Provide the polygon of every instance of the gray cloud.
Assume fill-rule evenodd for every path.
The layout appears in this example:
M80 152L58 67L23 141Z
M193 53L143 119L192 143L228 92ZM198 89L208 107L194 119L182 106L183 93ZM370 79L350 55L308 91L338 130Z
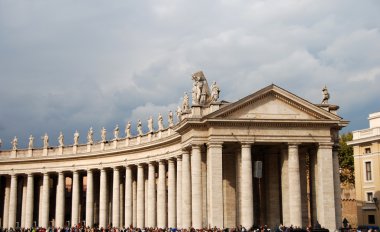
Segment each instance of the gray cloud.
M98 139L100 127L105 126L109 132L118 124L122 128L129 119L135 122L140 118L144 122L152 114L155 120L160 111L164 116L170 110L174 110L184 92L191 89L190 74L200 69L204 70L210 82L214 80L221 86L221 98L231 101L241 98L272 83L276 84L312 102L319 103L321 99L321 89L326 83L331 93L331 102L341 106L340 114L352 122L345 131L366 128L368 113L380 110L378 87L380 76L380 27L379 2L374 0L365 2L349 1L247 1L169 1L125 2L79 1L49 2L36 0L29 2L0 1L0 136L6 149L10 147L10 140L17 134L21 146L25 146L28 137L32 132L37 139L46 132L50 135L52 145L57 145L56 138L61 130L65 134L67 143L71 143L75 129L80 130L82 143L89 127L93 125Z

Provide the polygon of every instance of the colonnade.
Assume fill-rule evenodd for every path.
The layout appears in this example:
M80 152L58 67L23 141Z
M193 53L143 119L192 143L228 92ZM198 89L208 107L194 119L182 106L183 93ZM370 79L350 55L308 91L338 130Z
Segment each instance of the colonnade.
M73 226L85 221L85 225L91 227L97 224L101 227L106 227L110 224L114 227L157 227L162 228L169 227L186 228L193 227L197 229L205 227L215 227L222 228L226 226L225 219L226 192L223 186L224 177L223 162L223 142L213 142L206 145L194 145L181 150L181 154L165 159L154 160L138 163L128 163L121 165L84 169L49 171L41 173L12 173L6 177L4 193L2 226L8 228L16 226L18 199L22 199L21 216L20 226L27 228L34 226L34 221L38 221L36 226L45 227L52 225L56 227L64 227L68 219ZM282 216L278 220L287 225L304 226L302 215L302 193L301 188L299 143L289 143L281 156L282 162L281 170L277 170L281 175L281 190L278 210L282 209ZM248 228L255 224L254 207L254 188L252 143L240 143L236 154L237 158L236 179L238 186L235 190L237 203L236 210L236 225L242 225ZM316 171L317 181L316 186L316 204L318 219L321 223L327 224L336 223L334 194L336 194L334 187L339 176L334 175L332 152L332 145L322 145L317 154L318 165ZM66 177L71 177L71 213L67 211L66 202L68 191L66 187ZM35 176L42 176L42 185L39 191L35 191ZM23 179L23 191L17 191L19 176ZM55 203L51 206L51 199L55 191ZM51 184L53 175L56 180L56 184ZM204 174L202 165L207 165ZM54 206L56 210L52 213L50 209ZM39 213L36 217L37 206ZM80 182L85 180L84 185ZM34 195L39 192L39 196Z

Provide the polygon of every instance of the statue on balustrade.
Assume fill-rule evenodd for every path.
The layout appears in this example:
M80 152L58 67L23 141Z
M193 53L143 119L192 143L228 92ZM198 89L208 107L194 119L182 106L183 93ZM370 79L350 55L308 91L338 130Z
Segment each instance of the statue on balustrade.
M131 123L129 120L126 126L125 132L126 138L130 138L131 136Z
M92 145L93 143L93 129L91 126L87 134L87 144Z
M49 138L46 132L45 135L41 138L43 141L43 148L48 148L49 144Z
M101 141L104 142L106 141L106 129L103 127L102 126L101 133Z
M58 142L60 147L63 147L64 145L64 137L62 132L60 132L60 134L58 138Z
M219 98L220 88L217 86L215 81L214 81L211 87L211 102L216 102Z
M114 138L116 141L119 137L119 128L118 124L117 124L114 130Z
M76 130L74 134L74 145L78 145L79 137L79 132Z
M148 127L149 133L153 133L154 129L153 126L153 119L151 115L150 118L148 120Z
M33 135L30 135L29 139L28 148L29 149L33 149L34 143L34 139Z
M137 129L139 137L140 136L142 136L143 135L142 126L141 120L138 120Z
M182 105L182 112L185 112L189 110L190 109L189 102L189 98L187 94L187 92L185 92L184 95Z
M17 150L18 140L16 136L15 136L13 140L11 141L12 147L13 150Z
M179 105L177 108L176 114L177 116L177 122L178 124L181 120L181 117L182 111Z
M163 121L163 117L162 117L161 113L159 113L158 120L158 130L161 131L164 129Z
M168 118L168 123L170 128L174 126L173 117L173 112L171 111L169 111Z
M0 149L2 145L2 141L0 137Z
M204 75L205 74L201 71L195 72L197 73L192 74L192 78L194 82L193 85L192 91L193 105L204 105L210 102L209 97L210 99L210 92L206 78Z
M328 104L328 101L330 97L330 95L329 95L327 87L326 86L322 89L323 99L321 104Z

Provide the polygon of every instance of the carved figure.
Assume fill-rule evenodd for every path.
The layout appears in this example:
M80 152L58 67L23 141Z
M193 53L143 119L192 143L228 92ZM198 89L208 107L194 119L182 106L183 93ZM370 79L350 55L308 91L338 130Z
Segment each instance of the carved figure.
M76 130L74 134L74 145L78 145L79 136L79 132Z
M168 117L168 121L169 127L170 127L174 126L173 117L173 112L171 111L169 111Z
M184 112L188 110L189 108L190 110L189 103L189 98L186 91L184 94L184 96L182 104L182 111Z
M198 89L198 85L196 81L193 82L192 93L192 104L195 105L199 104L199 99L197 97Z
M322 91L323 95L323 99L321 104L328 104L328 101L330 97L330 95L329 95L327 87L325 86Z
M177 122L178 124L181 120L181 117L182 111L180 107L178 105L176 113L177 117Z
M159 113L158 120L158 130L161 131L164 129L163 121L163 117L162 117L161 113Z
M87 144L91 144L89 145L93 144L93 129L91 126L87 134Z
M209 102L210 100L210 92L206 78L201 70L192 75L192 78L194 82L193 87L193 91L196 93L193 93L193 96L197 99L192 101L196 103L196 104L200 104L203 105ZM195 87L196 85L196 89Z
M220 88L217 86L215 81L214 81L211 87L211 102L216 102L219 98Z
M16 136L15 136L13 140L11 141L12 147L13 150L17 150L18 140Z
M63 147L64 145L64 137L62 132L60 132L60 134L58 138L58 142L60 147Z
M154 131L153 126L153 119L151 115L150 118L148 120L148 125L149 133L153 133L153 129Z
M43 148L48 148L49 144L49 138L46 132L45 134L42 138L43 142Z
M28 148L29 149L33 149L34 143L34 139L33 135L30 135L29 139Z
M106 141L106 129L103 127L102 126L101 133L101 141L104 142Z
M126 126L125 133L127 138L130 138L131 136L131 123L129 120Z
M139 136L142 136L143 135L142 126L141 120L138 120L137 129Z
M116 141L119 137L119 128L118 124L117 124L114 130L114 138Z
M2 145L2 140L0 138L0 149Z

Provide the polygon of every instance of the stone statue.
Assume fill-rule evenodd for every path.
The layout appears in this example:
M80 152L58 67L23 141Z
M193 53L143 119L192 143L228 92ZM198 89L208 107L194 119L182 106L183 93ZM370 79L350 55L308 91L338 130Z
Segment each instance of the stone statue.
M117 124L114 130L114 138L116 141L119 137L119 128L118 124Z
M0 138L0 149L2 145L2 140Z
M211 87L211 102L216 102L219 98L220 88L217 86L215 81L214 81Z
M151 115L150 118L146 121L148 121L148 125L149 133L153 133L154 130L153 125L153 119Z
M169 111L168 117L168 121L169 127L170 127L174 126L173 117L173 112L171 111Z
M58 142L60 147L63 147L64 145L64 137L62 132L60 132L60 134L58 138Z
M131 136L131 123L129 120L126 126L125 133L127 138L130 138Z
M13 150L17 150L18 140L16 136L15 136L13 140L11 141L12 147Z
M104 142L106 141L106 129L103 127L102 126L101 133L101 141Z
M29 149L33 149L34 143L34 139L33 135L30 135L29 139L28 148Z
M93 144L93 129L91 126L87 134L87 144L91 144L89 145Z
M197 95L198 91L198 83L194 81L193 83L192 92L192 105L197 105L199 104L199 100L197 96L199 95Z
M189 98L186 91L184 94L182 105L182 112L184 112L190 109L189 104Z
M76 130L74 134L74 145L78 145L79 136L79 132Z
M43 148L48 148L49 144L49 138L46 132L45 135L41 138L43 141Z
M209 97L210 99L210 92L206 78L203 73L202 71L195 72L197 73L192 74L192 78L194 82L192 92L193 90L192 98L193 96L193 103L203 105L210 102ZM195 97L195 101L194 99Z
M176 113L177 117L177 122L179 123L181 121L181 117L182 111L180 107L178 105Z
M159 113L158 120L158 130L161 131L164 129L163 121L163 117L162 117L161 113Z
M139 137L140 136L142 136L143 135L142 126L141 120L138 120L137 129Z
M323 99L321 104L328 104L328 101L330 97L330 95L329 95L327 87L325 86L322 91L323 95Z

